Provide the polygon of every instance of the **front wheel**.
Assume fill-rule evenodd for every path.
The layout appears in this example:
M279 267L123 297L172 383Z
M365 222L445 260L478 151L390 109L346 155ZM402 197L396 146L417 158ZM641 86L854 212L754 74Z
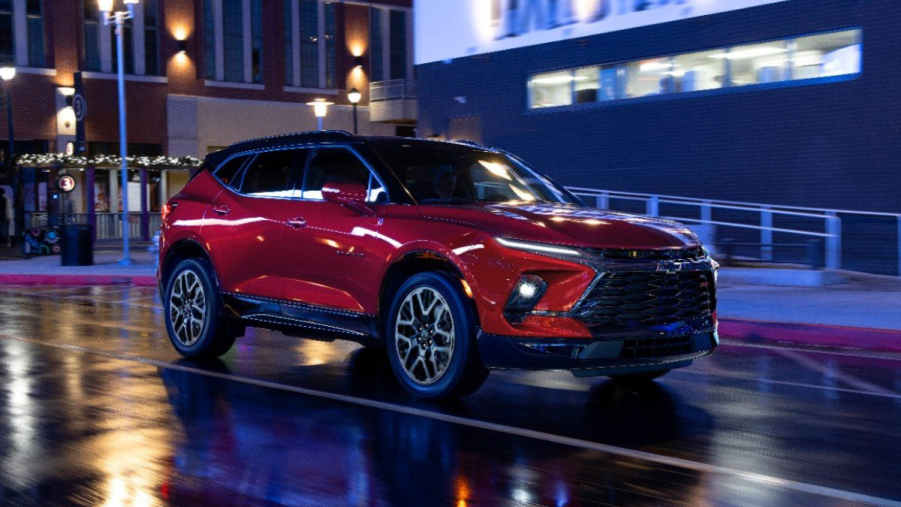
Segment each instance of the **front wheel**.
M226 323L221 317L222 305L213 277L210 265L202 259L187 259L182 261L175 267L166 283L166 290L164 298L164 307L167 331L172 344L181 355L188 358L210 358L222 356L233 346L236 336L228 330Z
M443 273L426 272L415 275L406 281L393 296L386 325L386 337L390 361L396 376L408 391L420 398L431 399L461 397L471 394L483 384L490 372L484 366L479 355L475 334L475 318L471 307L454 278Z

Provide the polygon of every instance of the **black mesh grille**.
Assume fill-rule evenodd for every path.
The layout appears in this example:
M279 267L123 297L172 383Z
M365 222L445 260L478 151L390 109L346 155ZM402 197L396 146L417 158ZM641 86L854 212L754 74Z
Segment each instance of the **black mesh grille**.
M628 359L662 357L689 353L692 351L691 336L680 336L678 337L669 337L638 339L630 339L624 341L620 357L622 359Z
M607 249L590 248L586 249L591 254L610 260L676 260L691 261L703 259L706 255L701 247L686 249L654 250Z
M712 272L685 272L670 274L659 272L611 273L600 280L574 312L574 316L590 326L607 325L662 325L710 315L716 306Z

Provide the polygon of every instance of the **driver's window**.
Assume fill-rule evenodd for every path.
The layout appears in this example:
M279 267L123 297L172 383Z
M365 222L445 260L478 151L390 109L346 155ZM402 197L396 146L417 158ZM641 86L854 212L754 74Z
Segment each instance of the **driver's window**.
M316 150L305 172L302 197L306 199L322 200L322 187L328 183L357 183L368 189L368 195L367 202L381 203L387 201L387 194L382 186L358 157L349 150L341 148L325 148Z

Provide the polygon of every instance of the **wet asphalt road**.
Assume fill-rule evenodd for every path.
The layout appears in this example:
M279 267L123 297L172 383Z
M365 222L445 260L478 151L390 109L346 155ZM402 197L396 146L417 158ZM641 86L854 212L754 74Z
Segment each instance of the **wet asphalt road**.
M513 505L901 505L901 357L854 351L824 351L727 342L715 355L644 388L621 388L604 379L577 379L566 373L494 372L478 393L457 403L423 403L409 397L394 380L384 353L348 343L303 340L252 329L220 362L200 363L180 359L167 341L155 289L127 287L0 287L0 505L152 506L157 505L412 505L496 506Z

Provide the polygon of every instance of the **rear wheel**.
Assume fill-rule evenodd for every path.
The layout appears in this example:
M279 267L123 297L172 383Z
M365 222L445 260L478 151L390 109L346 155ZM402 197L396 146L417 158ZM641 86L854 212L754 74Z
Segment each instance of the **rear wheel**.
M478 389L487 378L489 370L483 366L475 339L475 320L472 310L453 279L444 273L425 272L415 275L406 281L393 296L389 311L385 334L392 368L403 386L419 398L436 399L467 396Z
M166 283L166 292L163 300L167 330L171 343L182 356L190 358L203 358L218 357L225 354L232 346L236 338L235 334L229 332L226 321L221 317L222 309L221 299L213 279L211 266L203 259L187 259L182 261L175 267Z
M669 373L671 370L666 369L664 370L660 370L636 373L622 374L609 375L609 378L618 383L635 385L646 384Z

